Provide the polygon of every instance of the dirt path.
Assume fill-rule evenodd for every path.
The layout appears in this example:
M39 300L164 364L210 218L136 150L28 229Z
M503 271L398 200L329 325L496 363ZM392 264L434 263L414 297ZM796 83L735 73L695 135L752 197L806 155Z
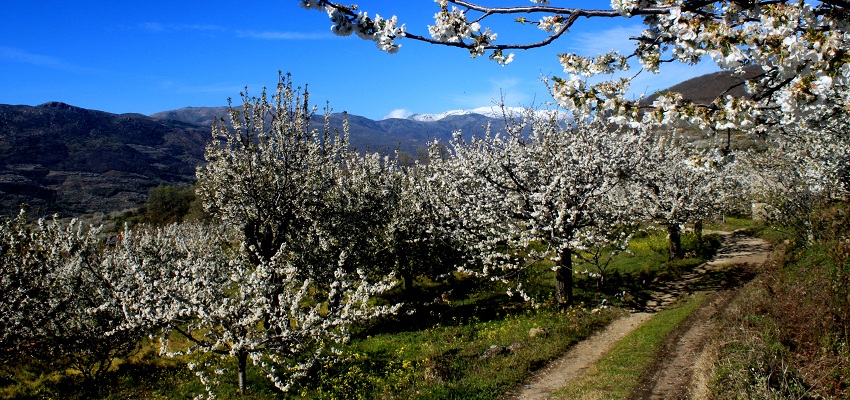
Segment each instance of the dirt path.
M768 260L770 253L770 245L764 240L734 233L724 233L723 245L716 258L697 269L705 269L701 276L691 280L690 285L714 291L706 303L677 328L662 348L657 358L635 390L631 398L640 400L653 399L705 399L705 383L700 378L705 376L707 364L700 361L706 357L703 351L707 340L717 327L716 317L734 298L742 284L753 277L757 272L758 267Z
M705 344L716 327L716 317L734 297L736 290L731 289L714 292L704 305L697 310L674 331L663 346L649 372L634 390L631 399L665 399L674 400L695 398L695 394L701 391L696 387L698 382L694 378L702 366L697 363L701 358Z
M734 296L741 284L754 276L753 266L762 264L767 260L770 250L768 242L736 233L716 232L723 235L723 245L713 260L700 266L677 281L669 283L656 291L645 307L613 322L604 330L579 343L562 357L539 371L524 385L508 395L507 399L545 399L580 375L611 348L614 344L635 329L657 311L663 309L684 293L700 291L712 292L711 297L678 328L664 346L658 358L638 386L633 397L637 399L687 399L701 391L693 377L696 373L694 365L701 353L707 338L715 328L715 317Z
M567 383L578 377L597 360L603 355L617 342L649 318L653 314L640 312L629 314L612 322L603 331L598 332L569 350L564 356L540 370L517 392L509 395L508 399L530 400L535 399L546 399L553 393L561 388Z
M770 253L770 246L765 240L748 236L742 233L731 232L710 231L705 233L719 233L722 237L721 247L713 259L699 266L675 281L666 283L656 290L651 300L647 301L645 307L637 311L656 312L665 308L683 294L698 292L709 292L740 287L743 283L752 279L757 271L750 267L763 264L767 259Z

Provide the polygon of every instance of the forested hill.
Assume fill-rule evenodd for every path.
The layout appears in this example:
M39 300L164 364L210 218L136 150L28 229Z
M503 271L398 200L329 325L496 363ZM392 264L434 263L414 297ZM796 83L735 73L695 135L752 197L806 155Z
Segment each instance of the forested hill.
M707 74L687 80L651 95L647 97L646 103L651 104L659 93L676 92L682 94L683 98L698 104L711 104L718 96L729 95L739 97L746 96L746 90L743 82L747 79L753 78L762 72L760 67L751 66L744 69L743 75L732 75L724 71Z
M52 102L33 107L24 106L0 105L0 214L9 215L25 203L39 215L56 212L68 215L97 211L113 211L137 206L143 202L150 187L162 184L191 183L193 179L196 166L203 160L203 149L210 135L210 128L176 121L162 121L138 114L114 114L80 108L57 102Z

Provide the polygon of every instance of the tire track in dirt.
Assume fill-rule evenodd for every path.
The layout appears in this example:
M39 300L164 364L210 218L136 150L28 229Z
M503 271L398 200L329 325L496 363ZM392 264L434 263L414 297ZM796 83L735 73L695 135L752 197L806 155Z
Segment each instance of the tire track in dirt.
M545 399L578 377L612 348L614 344L639 326L656 312L666 307L685 293L701 292L712 292L711 297L673 333L663 347L658 357L637 387L632 399L674 399L689 398L694 389L694 366L708 338L716 326L715 317L734 297L739 287L755 275L754 266L759 266L767 260L770 253L770 246L766 241L739 233L715 232L723 236L722 246L712 261L706 262L676 281L668 283L657 290L643 308L612 322L607 328L576 345L563 356L537 372L522 386L508 393L505 398L522 400Z
M734 297L738 290L723 290L711 294L704 305L693 313L669 336L659 352L655 361L650 367L649 372L634 389L630 399L663 399L676 400L693 398L695 382L694 378L697 367L696 362L700 357L705 346L715 329L717 324L715 318Z
M769 260L770 252L770 245L762 239L749 237L739 233L728 234L724 233L723 246L715 259L703 265L707 270L702 279L692 283L698 287L707 283L708 288L718 285L702 307L689 316L670 336L664 344L655 361L650 367L630 397L631 400L682 399L705 398L704 383L698 378L704 375L708 366L699 362L704 356L703 351L705 346L717 327L717 317L736 296L741 286L755 276L760 266Z

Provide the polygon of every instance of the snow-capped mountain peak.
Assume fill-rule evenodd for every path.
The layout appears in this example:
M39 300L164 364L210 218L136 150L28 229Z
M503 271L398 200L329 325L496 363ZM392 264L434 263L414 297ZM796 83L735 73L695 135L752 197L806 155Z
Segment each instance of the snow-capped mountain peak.
M426 122L438 121L450 116L456 116L474 114L478 114L494 118L501 116L501 108L494 106L492 107L482 107L466 110L451 110L436 114L416 114L412 115L407 119Z
M529 110L521 107L507 107L503 108L498 106L491 106L489 107L481 107L472 109L460 110L451 110L436 114L414 114L408 117L408 119L418 121L429 122L438 121L451 116L459 116L464 115L477 114L492 118L502 119L504 113L516 115L520 115ZM552 110L537 110L536 113L548 113L553 112ZM558 113L563 111L554 111Z

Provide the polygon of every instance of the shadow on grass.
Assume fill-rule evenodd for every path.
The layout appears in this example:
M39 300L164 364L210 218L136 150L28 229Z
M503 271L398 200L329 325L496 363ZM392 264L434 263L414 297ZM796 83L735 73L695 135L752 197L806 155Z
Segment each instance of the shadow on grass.
M485 297L474 299L466 298L454 300L435 302L420 302L400 300L406 305L396 315L388 316L376 321L357 333L359 337L381 334L419 331L439 325L446 326L459 326L475 322L486 322L498 319L514 313L520 312L529 305L517 296L512 298L503 293L494 293Z
M738 286L750 280L755 274L746 266L710 269L704 268L704 263L718 255L722 247L724 252L735 251L755 251L760 249L741 249L734 247L724 247L723 238L717 234L704 235L702 245L698 244L693 235L683 236L683 247L687 250L685 259L668 261L625 272L615 270L606 274L602 280L580 276L576 279L575 287L577 292L575 297L586 304L598 304L604 300L611 304L640 311L647 311L647 304L657 299L668 295L676 297L681 294L700 291L724 289Z

